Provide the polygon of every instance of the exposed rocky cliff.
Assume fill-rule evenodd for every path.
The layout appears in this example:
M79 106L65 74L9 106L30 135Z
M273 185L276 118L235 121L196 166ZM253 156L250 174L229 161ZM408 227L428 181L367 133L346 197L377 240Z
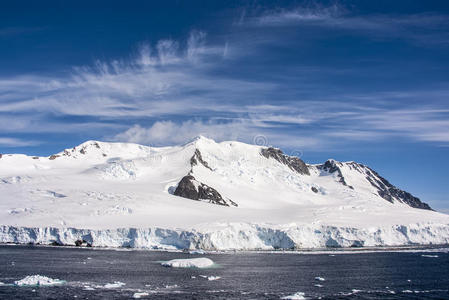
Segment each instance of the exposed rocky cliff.
M389 202L394 203L395 201L403 203L415 208L431 210L430 206L411 194L398 188L390 183L375 171L365 165L354 162L338 162L334 160L328 160L323 164L318 166L319 169L330 174L335 174L339 182L350 189L354 189L353 185L348 184L345 174L353 173L358 173L358 177L366 180L366 184L369 184L375 188L375 192L381 197Z
M298 157L285 155L280 149L269 147L270 148L265 148L261 149L261 155L267 158L272 158L283 164L287 166L291 169L295 171L300 174L306 175L310 175L309 169L308 168L306 164L299 158Z
M223 198L220 193L213 188L205 184L198 181L191 175L187 175L181 179L175 191L174 190L174 195L194 200L201 201L208 201L209 203L221 205L226 206L237 206L237 204L231 200Z

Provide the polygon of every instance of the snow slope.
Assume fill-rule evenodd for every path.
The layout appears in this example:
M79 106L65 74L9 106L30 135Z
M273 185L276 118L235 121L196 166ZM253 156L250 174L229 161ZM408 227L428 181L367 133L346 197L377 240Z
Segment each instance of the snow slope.
M48 157L34 157L17 154L3 154L0 159L0 242L49 244L53 242L72 245L78 240L84 240L94 246L133 247L174 249L253 249L333 247L344 246L369 246L449 243L449 216L435 212L417 198L395 187L370 168L354 162L341 163L331 160L319 165L307 165L297 158L285 156L280 150L234 142L217 143L201 136L190 143L181 146L157 148L125 143L107 143L90 141Z

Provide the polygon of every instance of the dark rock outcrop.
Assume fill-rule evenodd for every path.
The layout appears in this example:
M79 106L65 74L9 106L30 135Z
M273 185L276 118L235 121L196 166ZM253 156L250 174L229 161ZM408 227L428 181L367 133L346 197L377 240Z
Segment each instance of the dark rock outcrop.
M426 203L422 202L419 198L415 197L409 193L398 188L390 183L384 178L380 176L377 172L368 167L364 166L367 170L368 169L366 178L370 183L373 186L378 189L378 194L387 201L391 202L395 199L408 205L412 207L421 209L432 210L432 208Z
M58 157L60 156L55 154L53 156L52 154L49 158L49 160L54 160Z
M3 155L1 153L0 155L0 159L1 159Z
M430 206L411 194L396 187L382 177L375 171L365 165L354 162L347 162L343 163L332 160L328 160L322 165L318 166L318 169L331 173L337 173L340 182L344 185L352 189L354 188L347 184L340 168L344 165L348 167L351 170L359 173L377 190L377 194L384 199L392 203L396 201L404 203L414 208L432 210Z
M58 241L53 241L48 245L53 246L63 246L63 244Z
M92 245L88 242L84 240L76 240L75 242L75 246L80 247L92 247Z
M315 187L311 187L311 189L314 193L318 193L318 189Z
M298 157L285 155L280 149L269 147L270 148L265 148L261 149L261 155L267 158L272 158L283 164L287 166L292 170L295 171L300 174L306 175L310 175L309 169L308 168L306 164L299 158Z
M335 160L327 160L324 164L319 166L318 168L329 173L337 173L337 177L339 178L339 182L343 184L345 186L349 187L350 189L354 189L353 187L347 184L339 166L340 163L340 167L342 163L334 161Z
M206 161L203 160L201 153L197 148L194 153L194 154L190 160L190 163L192 167L196 165L198 165L198 163L202 164L202 165L210 170L212 170L211 168Z
M174 192L174 195L194 200L207 200L211 203L226 206L231 206L229 205L237 206L237 204L229 199L224 200L218 191L211 187L198 181L191 175L187 175L182 178Z

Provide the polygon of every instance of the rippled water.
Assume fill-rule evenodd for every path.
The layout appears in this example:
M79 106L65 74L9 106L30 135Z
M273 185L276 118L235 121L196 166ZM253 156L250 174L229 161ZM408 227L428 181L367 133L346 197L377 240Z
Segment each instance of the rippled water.
M447 249L422 252L384 252L343 254L340 252L319 254L277 253L227 253L200 255L164 252L125 250L120 251L72 248L11 246L0 246L0 295L2 299L24 298L33 299L75 299L107 299L120 298L129 299L142 293L140 298L175 299L277 299L294 295L298 298L319 299L449 299L449 254ZM163 267L159 262L177 258L191 258L194 257L209 257L218 265L208 269L179 269ZM13 285L14 281L36 274L66 281L65 285L42 287L21 287Z

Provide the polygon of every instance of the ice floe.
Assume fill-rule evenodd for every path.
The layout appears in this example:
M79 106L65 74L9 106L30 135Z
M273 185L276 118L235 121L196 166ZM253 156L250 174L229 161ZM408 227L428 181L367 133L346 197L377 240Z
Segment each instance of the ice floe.
M205 251L201 250L192 250L194 251L190 251L189 254L199 254L197 255L205 254Z
M108 283L103 286L105 288L109 289L118 288L122 287L126 285L125 283L118 281L113 282L115 283Z
M202 257L204 258L181 259L174 259L169 261L163 262L161 264L166 267L185 268L205 268L210 267L214 265L214 262L210 259L206 258Z
M15 285L20 286L48 286L61 285L65 283L66 283L66 281L57 279L53 279L45 276L37 275L31 275L19 280L14 282Z
M282 297L281 299L294 300L303 300L307 299L305 297L305 293L301 292L297 292L294 294Z
M150 293L142 292L137 292L133 294L133 298L138 299L140 299L142 297L150 295L148 294Z
M199 276L208 280L211 281L217 280L221 278L222 277L217 276L213 276L199 275Z

